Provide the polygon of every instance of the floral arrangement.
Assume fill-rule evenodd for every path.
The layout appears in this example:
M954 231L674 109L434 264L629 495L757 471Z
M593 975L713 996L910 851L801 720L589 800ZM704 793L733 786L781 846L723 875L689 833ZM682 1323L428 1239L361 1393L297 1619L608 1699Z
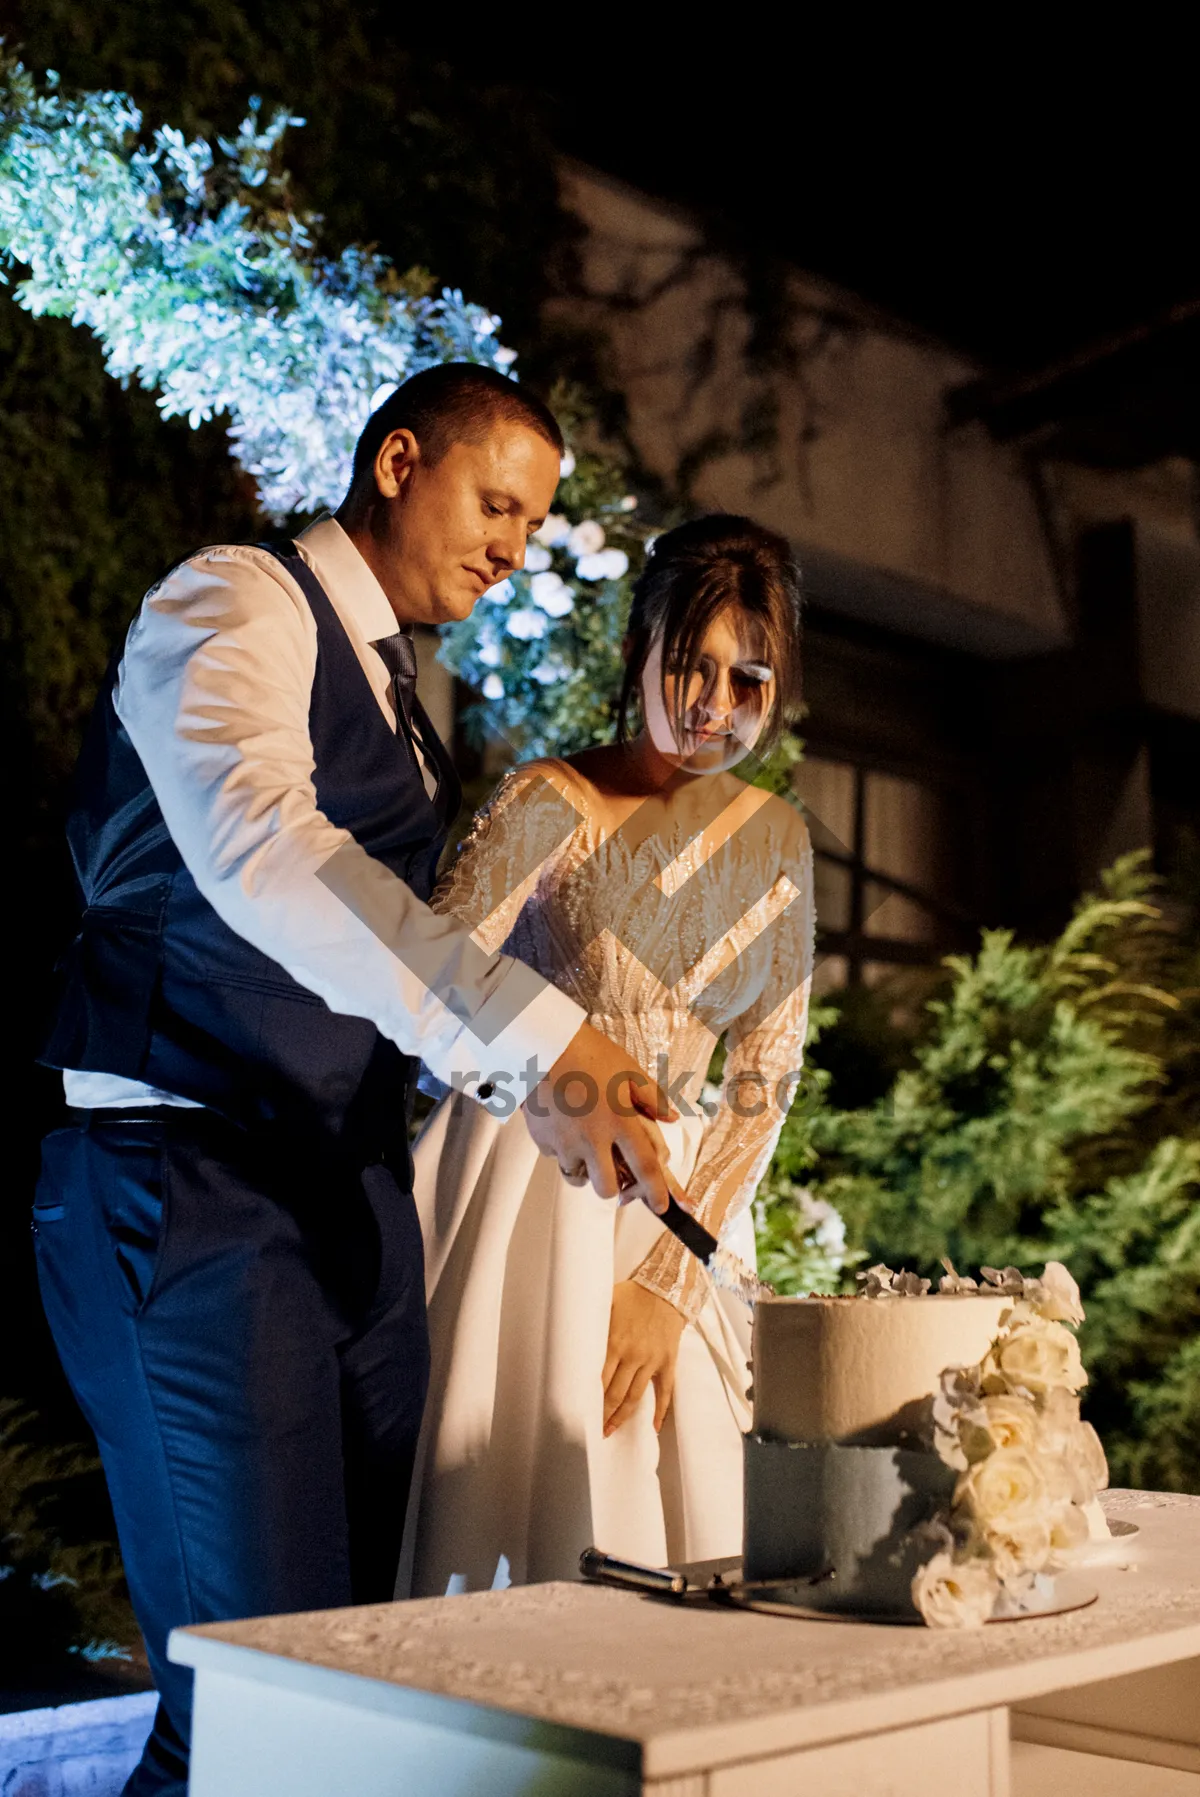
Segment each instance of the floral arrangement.
M355 441L371 410L410 375L445 360L471 360L512 374L516 355L499 340L500 319L416 269L401 273L378 253L353 245L330 257L319 249L321 219L292 205L280 147L287 131L304 123L282 110L264 122L256 101L235 137L211 144L166 127L145 135L141 111L128 95L112 92L67 95L52 71L41 84L0 46L0 268L19 266L15 297L30 313L67 317L100 339L110 374L156 390L163 416L184 415L193 427L220 414L228 418L231 453L255 482L262 507L277 521L339 504L347 488ZM611 698L619 682L631 563L641 557L642 540L620 470L600 455L567 456L556 511L532 547L524 573L492 589L473 618L444 632L441 659L482 696L469 715L479 731L502 735L522 754L569 750L611 737ZM578 402L562 391L552 401L570 436L583 431Z
M256 483L263 506L275 519L339 504L347 486L355 441L373 406L407 376L446 360L470 360L507 370L516 358L497 339L498 319L457 292L441 291L423 270L400 274L383 256L355 245L330 258L318 251L319 217L293 209L278 147L288 128L304 123L281 110L263 124L256 101L235 137L212 144L164 126L144 141L142 113L129 96L111 91L68 96L51 71L43 87L0 46L0 263L25 265L15 291L20 304L35 314L64 315L100 338L110 374L156 389L164 416L185 415L191 424L227 414L232 454Z
M995 1614L1019 1614L1050 1571L1065 1564L1085 1546L1091 1535L1088 1510L1108 1481L1104 1451L1093 1427L1081 1419L1078 1394L1088 1382L1074 1330L1085 1318L1078 1287L1064 1265L1050 1261L1039 1279L1027 1279L1014 1267L981 1269L985 1289L1012 1297L1012 1306L1001 1315L1001 1330L978 1366L947 1369L934 1404L934 1446L941 1459L959 1474L948 1514L933 1525L939 1547L912 1580L912 1600L928 1626L946 1628L979 1627ZM863 1295L892 1300L924 1295L931 1282L878 1265L859 1277ZM949 1294L978 1291L977 1281L960 1276L949 1264L939 1290Z

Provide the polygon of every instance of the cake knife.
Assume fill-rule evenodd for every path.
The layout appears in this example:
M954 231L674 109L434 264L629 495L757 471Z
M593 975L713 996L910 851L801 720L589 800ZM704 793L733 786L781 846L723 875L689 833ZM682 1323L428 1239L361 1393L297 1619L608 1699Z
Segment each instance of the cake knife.
M667 1209L659 1215L661 1222L707 1269L718 1287L729 1290L751 1306L760 1298L774 1296L773 1288L760 1280L750 1267L729 1249L722 1248L718 1239L669 1192ZM623 1189L634 1183L634 1176L618 1152L614 1150L619 1183Z

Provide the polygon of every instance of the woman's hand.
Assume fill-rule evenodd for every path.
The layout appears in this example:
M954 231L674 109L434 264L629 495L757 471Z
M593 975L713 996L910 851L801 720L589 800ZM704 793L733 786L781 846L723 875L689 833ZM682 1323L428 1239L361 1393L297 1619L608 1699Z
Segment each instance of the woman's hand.
M602 1376L604 1391L604 1435L609 1436L633 1415L651 1381L655 1387L654 1429L660 1431L671 1404L679 1343L686 1320L669 1302L630 1280L614 1285L606 1359Z

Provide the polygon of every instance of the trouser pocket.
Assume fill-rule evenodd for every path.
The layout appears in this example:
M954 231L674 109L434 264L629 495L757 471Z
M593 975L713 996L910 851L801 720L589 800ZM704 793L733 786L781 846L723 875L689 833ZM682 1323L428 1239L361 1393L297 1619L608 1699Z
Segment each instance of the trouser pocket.
M106 1288L124 1313L138 1315L152 1296L163 1254L167 1222L163 1168L163 1125L153 1122L103 1124L55 1131L43 1144L42 1169L31 1215L40 1271L64 1291L73 1291L75 1304L94 1303Z

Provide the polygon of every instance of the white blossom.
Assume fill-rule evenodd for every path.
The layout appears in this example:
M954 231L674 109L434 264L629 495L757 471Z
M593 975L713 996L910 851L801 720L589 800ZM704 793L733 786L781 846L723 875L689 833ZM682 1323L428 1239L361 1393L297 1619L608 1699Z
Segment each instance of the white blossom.
M560 479L567 479L574 473L576 465L576 459L571 450L567 448L560 461Z
M534 540L548 548L565 545L571 533L571 522L564 514L553 513L548 514L543 524L534 534Z
M997 1576L987 1559L973 1558L958 1561L948 1552L937 1553L919 1569L912 1582L912 1600L927 1625L933 1628L961 1629L982 1626L991 1616L999 1590Z
M491 672L485 678L482 684L481 691L484 698L490 701L495 701L503 699L505 695L504 683L497 673Z
M570 532L566 545L569 553L574 557L594 555L604 547L606 539L604 528L597 520L587 519L576 525Z
M534 575L550 569L552 560L549 550L541 543L535 540L530 541L525 553L524 570L526 574Z
M629 568L628 557L624 551L614 548L601 551L597 553L580 556L576 566L576 572L581 578L591 581L622 578Z
M547 627L546 618L541 612L532 608L523 608L509 614L506 620L506 630L509 635L519 640L527 641L539 638L545 634Z
M496 643L488 641L480 644L476 652L476 658L484 666L490 668L497 668L502 662L502 651Z
M989 1552L1001 1578L1022 1570L1035 1570L1045 1563L1050 1551L1052 1504L1046 1481L1034 1455L1022 1448L999 1448L961 1474L953 1501L970 1519Z
M277 163L278 144L293 120L280 111L264 126L253 111L233 139L212 146L164 126L142 147L142 114L126 95L102 92L69 100L51 75L42 92L18 64L0 70L0 257L29 268L15 288L19 303L34 314L64 314L100 339L110 374L155 390L163 416L184 416L192 427L224 414L233 455L256 482L263 506L274 518L339 504L347 487L355 441L374 404L414 372L447 360L468 360L507 370L513 358L496 341L497 319L450 289L435 296L396 277L384 258L353 245L334 260L315 253L315 220L289 211Z
M568 585L557 573L548 571L534 575L530 581L531 594L535 602L549 617L558 618L568 614L574 609L574 598Z
M1024 1391L1036 1399L1057 1386L1074 1393L1087 1383L1077 1340L1062 1324L1032 1316L1001 1332L983 1364L983 1383L985 1391Z
M1047 1263L1039 1281L1031 1282L1030 1297L1035 1309L1048 1320L1078 1325L1084 1321L1085 1314L1077 1283L1062 1262L1052 1261Z
M814 1197L808 1187L795 1188L795 1202L809 1233L818 1247L831 1258L843 1258L846 1250L846 1225L841 1213L827 1200Z

